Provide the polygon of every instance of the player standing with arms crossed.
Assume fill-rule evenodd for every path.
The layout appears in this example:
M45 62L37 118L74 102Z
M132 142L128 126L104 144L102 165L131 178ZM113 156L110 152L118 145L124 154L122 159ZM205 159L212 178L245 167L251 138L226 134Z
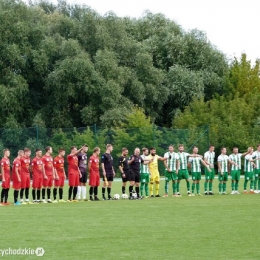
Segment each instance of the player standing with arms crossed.
M78 196L78 200L81 200L81 194L84 201L88 200L86 198L86 191L87 173L87 156L88 146L86 145L80 152L77 156L78 156L78 166L81 173L81 177L79 181L78 191L77 196Z
M47 180L48 177L47 176L45 173L44 166L42 159L42 152L40 149L36 149L36 155L31 164L32 166L33 179L32 188L33 188L32 192L33 202L36 203L40 203L40 197L41 191L43 184L43 179ZM46 201L44 202L43 201L41 202L46 203Z
M111 154L113 147L111 144L107 144L106 147L106 151L102 156L101 164L103 173L103 179L102 196L103 200L106 200L105 194L105 190L107 186L107 188L108 200L112 200L111 194L111 190L113 179L115 176L115 172L113 166L113 158Z
M202 157L197 156L198 154L198 147L194 146L193 151L193 153L191 157L189 157L189 165L187 165L191 167L192 181L193 179L192 188L192 196L194 196L195 187L196 185L196 191L198 196L202 196L200 193L200 189L201 171L201 164L202 164L206 167L209 172L211 171L210 167L202 158Z
M89 176L89 183L90 187L89 192L91 202L92 201L99 201L98 197L98 187L100 184L99 165L99 159L100 149L99 147L95 147L93 151L93 155L90 157L88 166ZM93 197L93 191L94 193L94 200Z
M9 159L10 153L9 149L4 149L3 152L4 156L1 161L2 182L1 200L1 204L4 205L9 205L11 204L7 202L8 200L8 195L10 187L10 179L11 181L10 172L10 161Z
M14 205L21 205L21 204L18 200L19 193L21 186L21 163L20 159L24 156L24 152L23 150L19 150L18 152L18 156L14 159L13 163L12 172L13 185L14 193Z
M178 173L178 172L180 165L179 157L178 153L175 153L174 151L174 147L173 145L169 145L168 149L170 150L164 154L164 158L168 159L165 162L164 160L165 170L165 195L162 197L168 197L168 185L171 180L172 182L173 197L179 197L179 196L176 191L176 184Z
M214 153L215 148L212 144L211 146L210 144L209 149L204 155L204 160L209 167L211 171L210 172L206 166L205 169L205 177L204 190L204 194L207 195L214 195L213 192L213 182L215 175L214 163L215 155L215 151ZM209 193L208 190L208 185L209 187Z
M68 202L78 202L78 200L76 200L77 191L79 184L79 180L81 177L81 173L78 167L78 159L77 155L85 146L85 145L78 150L77 149L75 146L72 146L70 150L71 151L69 155L67 156L68 166L68 175L69 187L68 198ZM71 201L72 194L73 196L72 200Z
M59 149L59 154L54 159L54 169L56 176L56 178L54 182L54 186L53 193L54 199L53 203L54 203L58 202L56 199L57 193L58 188L59 190L59 202L65 202L66 202L63 198L63 191L64 183L66 179L66 176L64 166L64 162L65 150L62 148Z
M30 179L30 162L31 162L30 158L31 154L31 150L28 148L24 148L24 156L20 159L21 163L21 183L20 198L20 202L23 204L33 204L29 201L29 197ZM23 199L24 189L25 191L25 199L26 197L25 203Z
M121 174L122 180L122 194L126 194L125 193L126 184L129 179L130 169L127 156L128 154L128 149L126 148L122 148L122 152L121 156L118 159L118 166Z
M143 189L145 189L145 198L149 198L148 185L150 181L150 174L149 170L148 165L143 163L142 165L141 163L141 169L140 173L141 185L140 189L141 193L141 197L143 197ZM142 150L143 154L141 156L144 161L147 160L148 152L148 148L143 148Z
M46 153L45 154L42 158L43 165L45 173L47 177L43 181L42 198L42 202L45 203L46 203L45 196L45 192L47 187L47 203L52 203L51 196L51 189L53 185L53 180L57 178L57 177L54 170L53 163L53 159L51 155L53 151L52 148L53 147L47 146L45 149Z

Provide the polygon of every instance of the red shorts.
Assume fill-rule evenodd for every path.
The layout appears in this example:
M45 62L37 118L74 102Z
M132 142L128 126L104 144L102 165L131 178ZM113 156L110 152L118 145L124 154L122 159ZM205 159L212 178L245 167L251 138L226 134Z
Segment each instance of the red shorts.
M43 182L43 178L42 175L36 174L33 175L33 179L32 188L35 189L41 189L42 187Z
M47 175L48 179L43 179L43 187L52 187L53 185L53 175Z
M94 173L90 172L89 179L89 185L95 187L100 185L100 180L99 171L98 173Z
M79 174L77 174L71 173L73 174L68 174L68 180L69 186L73 186L76 187L74 186L79 186Z
M54 185L56 187L63 187L64 185L65 178L64 175L63 176L59 176L59 178L57 181L55 178Z
M10 175L9 174L5 174L5 182L2 181L2 188L7 189L11 188L10 187Z
M21 188L21 182L19 182L17 176L15 175L17 174L13 175L13 186L12 184L13 189L18 190Z
M22 189L26 188L30 188L30 175L28 174L21 174L21 188L24 188Z

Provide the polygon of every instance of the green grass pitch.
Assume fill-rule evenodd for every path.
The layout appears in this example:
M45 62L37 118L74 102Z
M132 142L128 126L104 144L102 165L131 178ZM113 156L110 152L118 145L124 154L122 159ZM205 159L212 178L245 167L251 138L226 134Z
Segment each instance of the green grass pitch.
M217 195L217 179L214 183L215 196L191 197L186 196L186 186L183 180L181 186L182 198L151 198L135 201L124 200L114 201L86 202L13 206L0 207L1 221L1 249L25 247L30 248L43 247L45 251L44 259L165 259L260 259L259 238L260 194L246 195ZM4 256L8 259L39 259L35 256ZM121 194L121 182L114 182L112 192ZM161 181L160 194L163 195L164 181ZM12 189L9 194L9 201L12 202ZM240 183L240 191L242 191L243 179ZM67 187L65 187L65 199L67 196ZM230 179L227 186L230 192ZM101 197L101 188L99 188L99 197Z

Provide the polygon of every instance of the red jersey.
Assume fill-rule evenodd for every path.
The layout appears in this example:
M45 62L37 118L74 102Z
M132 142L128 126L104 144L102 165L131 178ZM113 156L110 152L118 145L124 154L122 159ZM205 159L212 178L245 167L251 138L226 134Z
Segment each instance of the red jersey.
M53 175L53 160L52 156L45 155L41 158L44 165L45 170L45 174L48 176Z
M35 174L42 175L43 173L43 163L41 158L35 157L32 161L31 166L32 164L32 169L33 175Z
M59 177L65 176L64 175L64 158L59 156L57 156L56 158L55 156L54 163L54 167L56 170Z
M76 155L72 156L73 155L69 155L67 156L68 164L68 174L79 174L78 163L78 157Z
M21 163L20 158L15 158L13 162L12 172L12 176L16 175L16 169L18 169L18 172L20 175L21 171Z
M99 173L99 158L96 156L92 155L89 160L90 165L91 163L90 174L91 172L95 173Z
M29 176L30 172L30 158L25 156L20 159L21 163L21 174L28 174Z
M2 158L1 163L1 165L4 169L4 173L6 176L6 174L10 175L10 160L7 158Z

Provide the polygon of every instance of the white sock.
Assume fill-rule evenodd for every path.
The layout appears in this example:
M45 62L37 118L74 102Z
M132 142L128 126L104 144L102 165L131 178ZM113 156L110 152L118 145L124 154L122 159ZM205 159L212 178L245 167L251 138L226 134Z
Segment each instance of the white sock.
M78 186L77 195L79 200L81 197L81 186Z
M83 199L86 199L86 186L82 186L81 189L82 187L82 195Z

